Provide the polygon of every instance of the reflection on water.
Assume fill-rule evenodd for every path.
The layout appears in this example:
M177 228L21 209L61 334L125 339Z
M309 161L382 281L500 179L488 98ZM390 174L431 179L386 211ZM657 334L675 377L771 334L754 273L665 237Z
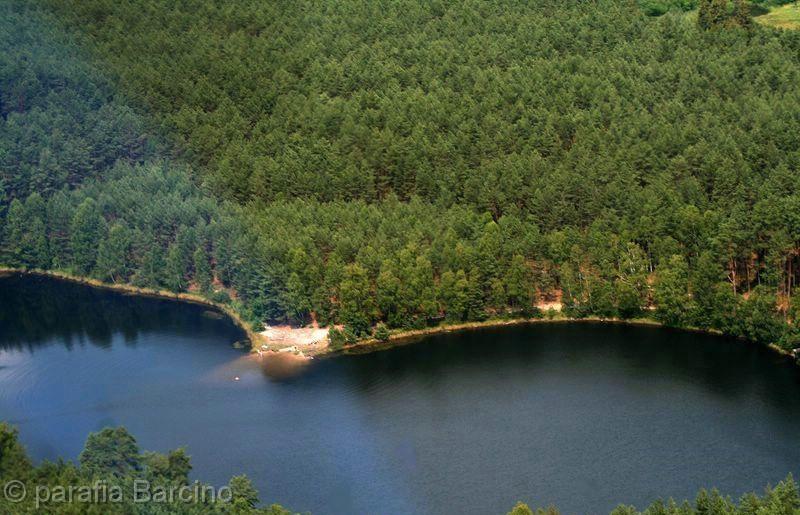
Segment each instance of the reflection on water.
M78 343L108 348L116 335L125 343L135 343L139 334L156 331L188 335L208 330L218 331L220 327L229 326L226 331L237 331L231 322L217 312L210 311L205 307L164 299L156 299L105 290L37 276L15 274L0 278L0 349L25 348L32 350L46 344L60 343L69 348Z
M620 501L642 505L660 496L686 498L704 486L715 486L734 497L800 472L800 379L797 368L765 349L733 340L664 329L596 324L544 324L441 335L379 352L314 360L301 366L292 356L274 355L260 359L232 346L244 336L227 318L209 317L204 307L162 300L137 298L41 278L0 278L0 418L18 424L23 440L35 458L77 457L87 433L108 425L127 425L143 448L161 451L185 445L192 456L196 476L219 486L235 474L247 473L267 500L314 513L504 513L520 499L536 505L557 504L565 514L608 512Z

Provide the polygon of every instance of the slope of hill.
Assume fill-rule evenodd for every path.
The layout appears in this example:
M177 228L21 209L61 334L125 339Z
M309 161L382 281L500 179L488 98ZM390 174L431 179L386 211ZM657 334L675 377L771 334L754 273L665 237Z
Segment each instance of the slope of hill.
M702 32L683 15L647 16L632 3L616 2L391 2L133 2L52 0L45 2L94 60L111 74L113 84L150 130L164 139L169 157L188 165L204 191L225 200L217 230L204 247L210 277L236 295L254 319L342 322L357 336L368 334L377 321L406 328L532 311L535 300L562 297L567 314L631 317L654 305L656 317L668 324L709 327L790 348L798 344L796 286L800 257L800 115L800 40L797 33L733 28ZM176 245L170 287L181 289L193 284L192 245Z

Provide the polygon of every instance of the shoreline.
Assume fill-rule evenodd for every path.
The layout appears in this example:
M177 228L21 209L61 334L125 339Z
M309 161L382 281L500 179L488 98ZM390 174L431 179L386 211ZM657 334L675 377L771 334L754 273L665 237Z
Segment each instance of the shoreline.
M95 288L142 296L195 304L213 308L229 318L232 322L244 332L252 347L263 344L262 337L251 329L249 325L239 314L235 309L230 306L213 301L198 294L183 292L178 293L167 290L143 287L138 287L128 283L109 283L88 277L75 275L61 271L34 269L28 269L0 266L0 278L4 275L29 275L52 278Z
M374 338L366 338L338 349L332 349L328 346L305 355L303 359L309 359L313 356L323 358L340 354L363 353L384 350L435 335L499 327L547 323L584 323L591 322L667 328L710 335L725 336L720 330L694 327L676 327L668 326L651 318L635 318L631 319L603 318L592 316L580 318L567 317L559 313L556 317L498 319L452 324L443 324L432 327L392 332L387 341L380 341ZM180 292L135 286L127 283L109 283L87 277L74 275L66 272L35 269L28 269L0 266L0 276L14 274L47 277L92 287L147 297L186 302L213 308L230 318L232 322L244 332L251 346L250 353L258 352L267 341L262 335L254 331L235 309L230 306L216 302L194 293ZM766 348L792 361L795 365L800 366L800 357L774 344L768 344ZM742 342L750 341L743 337L727 335Z
M472 330L545 323L604 323L637 326L664 328L696 333L727 337L744 342L755 343L740 336L727 335L716 329L704 329L696 327L671 327L651 318L636 318L630 319L590 317L574 318L561 315L553 318L529 318L493 319L477 322L469 322L454 324L446 324L429 328L408 330L391 333L387 341L380 341L374 338L366 338L336 350L329 349L316 355L322 357L332 356L337 354L362 353L384 350L423 339L428 336L450 333L471 331ZM781 348L774 344L764 346L775 353L790 360L794 364L800 367L800 358L795 357L791 352Z

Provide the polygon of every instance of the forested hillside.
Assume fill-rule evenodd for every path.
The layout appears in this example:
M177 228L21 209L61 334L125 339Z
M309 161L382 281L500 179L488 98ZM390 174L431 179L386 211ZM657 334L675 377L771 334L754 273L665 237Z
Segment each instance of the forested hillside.
M18 267L57 269L114 283L120 282L179 291L189 288L222 301L229 300L224 287L211 288L213 252L223 252L218 242L221 232L227 237L238 234L230 220L236 214L203 192L191 181L187 167L160 159L163 153L139 116L117 97L113 86L97 66L90 64L48 13L26 2L0 1L0 133L0 216L2 220L0 264ZM246 315L251 314L244 304L237 305Z
M800 260L800 33L726 23L706 31L680 12L652 18L634 2L539 2L355 1L197 2L44 0L94 66L110 75L92 82L124 118L111 124L125 135L147 133L145 140L120 138L113 157L122 161L105 180L67 195L77 207L87 194L119 184L114 203L145 195L125 213L132 218L156 206L161 192L139 187L145 175L175 176L192 208L154 237L161 245L139 244L122 276L95 266L82 268L71 249L72 268L117 280L135 280L163 261L165 276L146 279L176 289L208 287L233 293L254 320L341 321L356 335L366 335L379 320L393 327L416 327L518 313L533 314L538 301L560 299L571 316L633 317L648 313L671 325L709 327L788 348L800 345L795 321L800 307L794 296ZM5 92L28 88L22 68L4 65L4 122L31 117L37 97L23 103ZM22 160L4 160L5 197L23 200L31 188L9 183L22 175ZM29 225L38 198L9 210L7 236L24 212ZM6 236L6 252L15 263L34 267L36 258L11 252L19 238ZM116 212L105 205L103 234L111 238ZM140 166L149 148L168 163ZM53 150L53 142L38 139L35 154ZM142 223L122 218L129 230L144 232ZM96 145L89 133L82 144Z

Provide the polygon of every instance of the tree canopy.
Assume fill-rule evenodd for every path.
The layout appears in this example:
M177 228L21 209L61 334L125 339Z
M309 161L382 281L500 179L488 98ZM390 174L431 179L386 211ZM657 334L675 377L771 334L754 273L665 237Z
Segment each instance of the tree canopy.
M672 325L712 328L789 348L800 345L794 314L800 254L800 87L800 35L730 22L704 31L680 9L655 18L634 3L616 2L389 2L213 2L173 3L49 0L38 7L20 1L5 4L3 44L13 50L2 56L2 164L3 262L15 266L64 269L110 281L200 292L235 305L252 321L343 322L355 336L368 335L379 321L394 329L503 316L532 316L544 301L561 301L568 316L631 317L650 315ZM738 20L737 5L725 3L726 12Z

